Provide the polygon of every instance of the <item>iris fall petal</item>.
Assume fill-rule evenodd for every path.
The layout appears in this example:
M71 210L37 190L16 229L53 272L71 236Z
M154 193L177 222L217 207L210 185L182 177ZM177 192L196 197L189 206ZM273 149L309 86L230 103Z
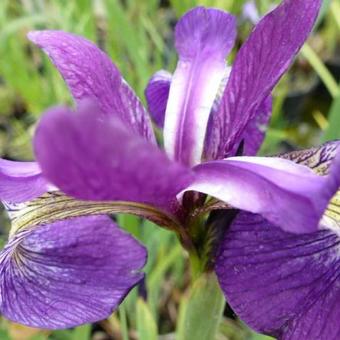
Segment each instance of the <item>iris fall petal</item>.
M340 153L333 162L330 173L326 176L320 176L316 174L306 166L294 163L285 159L266 157L235 157L224 160L209 162L199 165L194 168L196 179L186 190L193 190L203 192L219 199L231 205L236 208L260 214L274 224L287 231L299 233L313 232L319 228L320 220L329 202L340 186Z
M229 303L242 320L254 329L259 332L271 335L281 340L316 339L320 340L337 339L340 332L340 287L339 283L340 267L340 235L328 230L324 230L302 235L291 234L276 228L270 223L258 215L242 212L232 224L223 241L217 258L216 271L221 286Z
M74 218L20 232L11 239L0 255L1 266L0 279L0 288L1 296L0 307L1 313L11 320L31 326L51 329L72 327L81 324L97 321L108 317L119 304L133 286L137 284L144 276L138 271L144 266L146 259L146 251L130 236L116 227L109 217L103 216Z

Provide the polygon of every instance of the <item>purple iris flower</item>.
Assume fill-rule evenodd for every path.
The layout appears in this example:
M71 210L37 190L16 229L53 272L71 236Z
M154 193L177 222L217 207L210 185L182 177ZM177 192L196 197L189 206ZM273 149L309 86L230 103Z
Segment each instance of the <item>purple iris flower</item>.
M29 325L50 328L68 327L105 318L116 308L131 288L144 277L140 271L146 260L146 250L136 241L117 227L106 215L114 212L132 213L149 219L177 233L184 247L201 257L203 252L195 237L199 223L206 221L207 214L214 210L232 208L240 211L214 253L215 270L226 297L240 317L256 330L284 338L297 339L306 334L311 338L330 339L339 333L339 302L340 288L339 221L337 191L340 185L340 158L336 152L339 142L332 142L318 148L274 157L254 157L264 138L264 128L270 118L272 89L286 70L313 27L321 2L317 0L286 0L259 22L239 52L231 68L225 60L233 46L236 35L235 17L217 9L195 8L181 18L175 29L175 44L180 58L173 76L162 70L152 77L146 89L149 110L155 122L163 128L165 153L158 147L147 111L106 55L89 41L75 35L59 31L39 31L30 33L28 37L48 54L64 78L78 105L75 111L62 107L53 108L43 115L34 138L34 146L37 163L0 161L0 196L13 222L9 242L1 254L0 294L0 310L9 319Z

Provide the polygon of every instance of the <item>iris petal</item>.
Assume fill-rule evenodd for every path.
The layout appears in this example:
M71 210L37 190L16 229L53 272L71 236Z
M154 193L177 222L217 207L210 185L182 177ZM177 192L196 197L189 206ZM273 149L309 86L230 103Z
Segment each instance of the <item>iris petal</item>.
M203 150L205 134L210 112L221 82L225 74L226 66L225 58L233 46L236 34L234 17L222 11L198 7L185 14L177 24L175 33L176 47L179 54L179 61L171 83L168 103L166 110L164 129L164 139L165 149L170 157L187 165L192 165L200 162Z
M322 219L324 230L307 234L297 235L282 231L258 215L241 212L226 233L216 261L216 271L222 288L230 304L242 319L256 330L285 340L312 339L336 339L340 331L340 325L338 321L340 317L340 288L339 284L340 266L340 210L338 206L340 192L338 191L331 201ZM296 151L281 155L282 157L307 166L320 175L328 175L340 145L340 141L332 141L321 146L306 150ZM290 219L290 213L285 218Z
M335 158L329 174L325 176L319 176L307 167L282 158L260 157L235 157L224 160L208 162L195 167L196 179L186 190L195 190L211 195L231 205L236 208L260 214L271 222L287 231L299 233L312 232L318 229L321 218L331 199L336 193L340 185L340 152Z
M34 162L19 162L0 159L0 201L23 202L35 198L47 191L48 184L42 175L39 165Z
M130 236L116 227L112 221L105 216L75 218L54 223L19 233L11 239L0 255L1 270L0 275L0 312L11 320L31 326L51 329L72 327L85 323L94 322L108 317L119 304L133 286L137 284L143 277L143 273L137 272L144 266L146 259L146 250Z
M149 111L155 122L159 127L163 128L164 124L165 114L170 88L171 81L172 77L171 73L163 70L160 70L153 75L150 80L145 90L145 95L147 100L148 106Z
M126 125L138 134L144 137L148 140L154 142L155 140L150 119L139 99L122 77L119 71L106 54L89 41L79 36L69 33L61 31L33 31L28 34L28 38L46 52L62 75L76 100L80 100L90 97L96 100L101 109L105 114L118 116Z
M243 133L248 122L254 118L258 111L257 109L270 94L273 88L290 64L312 29L320 8L321 0L285 0L275 9L261 20L240 50L233 65L230 77L217 116L214 120L212 130L216 130L215 134L220 140L214 144L218 147L214 153L218 159L229 156Z
M242 320L257 331L284 340L317 339L323 340L336 339L340 333L340 287L339 283L340 267L340 240L339 235L327 230L301 235L291 234L278 229L258 215L242 212L235 220L226 234L222 243L216 265L216 272L221 286L229 303Z
M10 237L22 230L31 229L40 224L50 224L62 220L74 217L121 213L126 214L130 214L147 219L163 227L170 229L174 229L178 223L175 217L149 205L134 203L136 202L114 201L87 201L77 200L66 196L62 193L58 191L51 191L31 201L18 204L4 202L6 209L11 221Z
M188 184L192 176L191 171L169 160L164 153L154 145L128 131L121 122L113 117L103 118L98 115L96 106L85 102L75 113L65 108L56 108L46 113L38 126L34 140L35 153L44 175L48 179L62 191L68 195L79 199L97 201L129 201L143 203L167 210L171 210L171 206L175 201L176 194Z

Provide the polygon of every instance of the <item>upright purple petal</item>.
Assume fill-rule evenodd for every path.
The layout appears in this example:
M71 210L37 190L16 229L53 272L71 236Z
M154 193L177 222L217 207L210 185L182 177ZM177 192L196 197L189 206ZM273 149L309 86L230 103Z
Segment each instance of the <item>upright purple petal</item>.
M8 201L18 203L26 201L37 197L47 191L48 184L42 175L39 165L34 162L19 162L0 159L0 201Z
M255 156L259 150L263 142L265 137L265 133L271 116L272 108L272 97L267 97L260 106L259 106L255 115L247 124L244 130L244 132L239 141L240 143L244 140L244 149L243 154L247 156ZM235 148L238 143L236 143Z
M74 218L20 232L12 238L0 254L0 312L9 319L29 326L52 329L67 328L104 319L110 315L118 306L132 287L138 283L144 276L138 271L144 266L146 259L146 250L130 236L121 230L106 216Z
M187 185L191 177L191 171L176 163L170 161L163 152L154 145L133 134L118 120L113 117L103 119L97 113L97 108L85 102L77 112L71 112L65 108L55 108L45 114L38 127L34 140L35 153L44 175L48 179L67 195L80 199L91 200L118 200L144 203L163 208L169 208L169 202L174 200L177 193Z
M270 335L281 340L295 340L310 339L321 340L338 339L340 332L340 286L339 282L340 272L340 234L325 230L302 235L291 234L280 230L258 215L241 212L228 230L222 242L215 268L220 284L229 303L240 318L256 331ZM340 218L338 226L340 232Z
M286 70L311 31L320 8L321 0L285 0L277 8L263 18L255 28L253 32L240 50L235 60L219 111L214 122L213 130L217 130L216 134L219 138L218 147L214 154L216 158L224 158L229 155L242 134L247 124L258 112L258 107L270 93L275 85Z
M28 34L28 38L46 52L60 72L76 100L81 100L88 97L97 100L99 106L105 114L116 115L130 128L137 133L149 140L154 142L154 136L150 119L142 104L133 91L122 77L118 69L111 61L106 54L89 41L79 36L70 33L59 31L35 31Z
M160 70L154 74L150 80L145 90L145 94L148 106L149 111L153 119L159 128L163 128L164 124L165 114L170 88L171 81L172 77L171 73L164 70Z
M235 18L227 13L219 10L198 7L185 14L177 24L175 33L176 47L179 54L179 61L171 83L168 103L166 110L164 129L164 141L166 151L170 157L187 165L199 164L202 155L207 125L210 113L221 82L226 72L226 63L225 59L233 46L236 34L235 27Z
M229 153L235 156L237 152L242 142L243 142L243 155L248 156L253 156L257 154L264 140L266 131L270 120L272 109L272 99L269 95L257 109L256 113L252 119L248 121L243 133L234 143L232 151ZM217 110L213 110L208 125L208 130L205 143L205 156L207 160L212 160L216 158L216 153L220 139L219 132L221 131L214 129L215 121L219 117L215 114Z
M326 176L319 176L307 167L285 159L266 157L236 157L225 160L208 162L195 167L196 180L185 190L193 190L205 193L226 202L236 208L260 214L271 222L287 231L298 233L312 232L318 229L320 220L329 202L340 186L340 152L334 160L330 173Z

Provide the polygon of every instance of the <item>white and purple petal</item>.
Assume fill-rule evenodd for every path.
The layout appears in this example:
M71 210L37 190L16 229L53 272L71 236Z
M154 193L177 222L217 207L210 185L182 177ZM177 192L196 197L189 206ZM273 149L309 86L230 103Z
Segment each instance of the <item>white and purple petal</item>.
M66 108L56 108L51 110L44 115L37 129L34 141L34 147L37 159L44 175L47 179L67 195L80 199L98 201L128 201L143 203L169 210L171 205L175 200L176 194L188 184L192 177L191 170L169 160L164 153L151 143L127 130L125 126L116 117L103 117L97 114L98 109L92 103L83 103L75 113Z
M234 17L223 11L198 7L185 14L177 24L175 32L175 43L179 56L178 64L172 79L166 111L164 127L164 139L165 149L170 157L187 165L198 164L201 160L208 121L213 104L227 67L225 59L233 46L236 34Z
M146 259L146 250L130 236L121 230L106 216L74 218L23 231L14 236L0 254L0 292L1 296L0 305L0 312L10 320L30 326L51 329L67 328L104 319L110 315L118 306L130 290L134 286L144 277L140 270L144 266Z
M125 82L116 66L111 61L107 55L91 42L79 36L69 33L61 31L33 31L28 34L28 38L38 46L43 49L53 62L65 80L74 98L78 101L89 97L96 101L104 113L110 115L116 115L133 131L144 137L148 140L154 142L155 140L150 119L142 104L129 85Z
M165 115L166 107L169 95L170 87L171 84L172 74L164 70L157 71L151 78L145 90L145 96L147 101L149 112L154 121L158 127L163 128L164 124Z
M218 112L213 124L214 135L219 137L219 142L214 144L218 147L214 152L215 158L224 158L231 155L232 151L244 132L245 128L258 112L258 108L270 94L273 88L290 64L312 29L320 8L321 0L284 0L280 5L261 20L240 50L233 65L229 80Z
M48 183L42 174L38 163L34 162L19 162L0 159L0 201L7 201L15 203L20 203L37 197L47 191Z
M224 160L207 162L194 167L195 179L185 190L192 190L201 192L217 198L239 209L260 214L274 224L287 231L298 233L304 233L316 231L320 226L320 220L329 202L340 186L340 152L334 159L329 175L319 176L306 166L295 163L286 159L267 157L235 157Z
M245 212L241 212L226 233L221 245L215 268L222 289L230 305L240 318L256 331L270 335L282 340L290 340L313 339L323 340L338 339L340 331L340 233L324 230L302 235L298 235L285 232L274 226L260 216ZM340 232L340 219L338 227ZM290 215L285 216L289 219Z

